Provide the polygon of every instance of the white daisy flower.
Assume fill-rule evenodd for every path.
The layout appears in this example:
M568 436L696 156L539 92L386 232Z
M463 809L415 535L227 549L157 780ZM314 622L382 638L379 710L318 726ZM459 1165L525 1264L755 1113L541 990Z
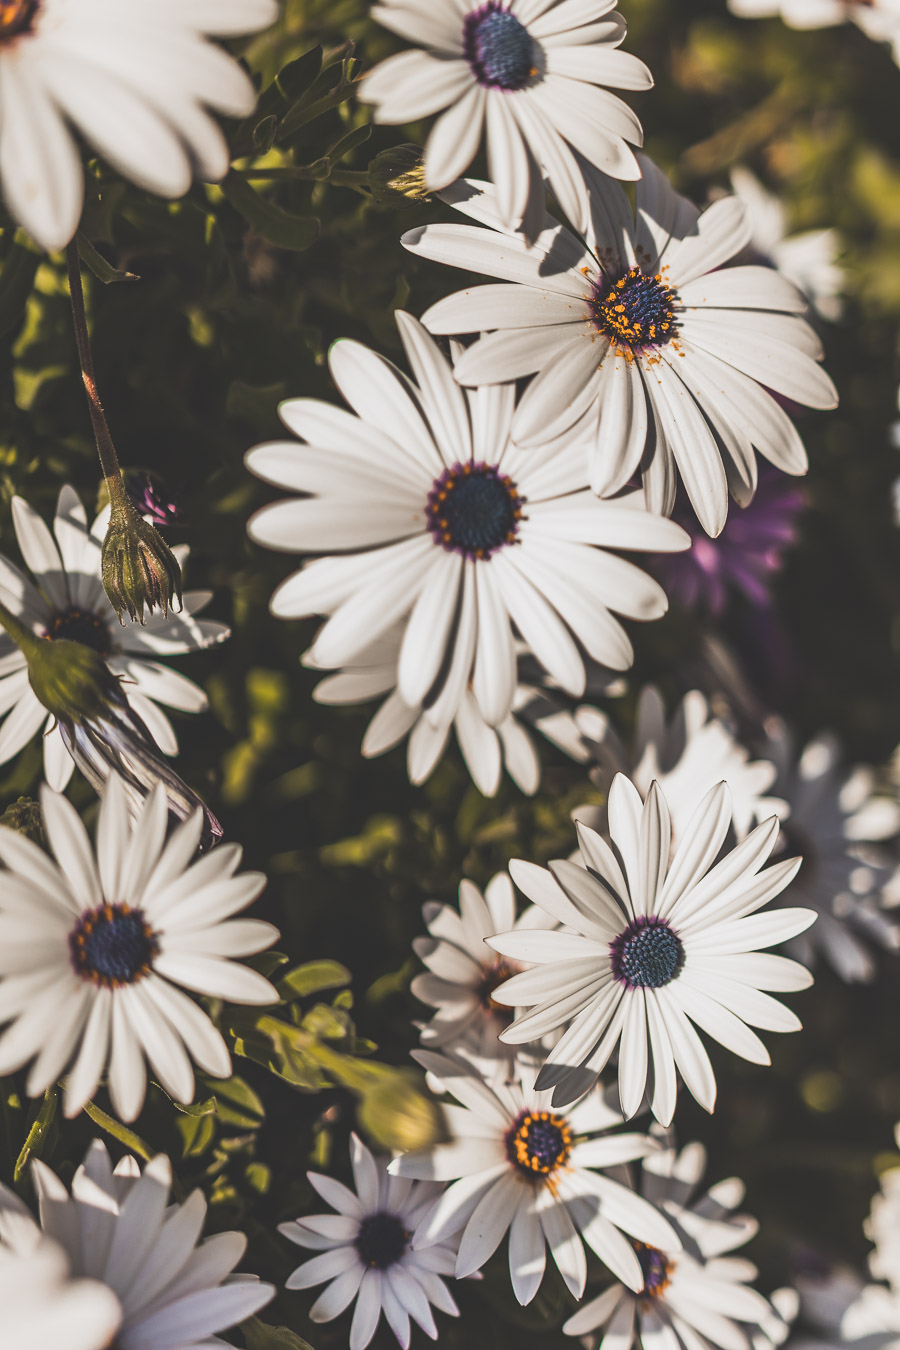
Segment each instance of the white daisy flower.
M549 1094L534 1092L527 1073L520 1082L486 1084L473 1066L427 1051L412 1052L438 1085L461 1103L443 1108L452 1140L427 1151L402 1155L388 1169L397 1176L451 1183L423 1219L413 1241L415 1246L459 1236L456 1276L462 1278L482 1268L509 1232L508 1259L513 1292L520 1304L529 1304L536 1294L545 1273L547 1245L569 1291L580 1298L586 1283L585 1242L620 1279L636 1290L641 1286L641 1271L632 1240L666 1245L679 1243L673 1228L657 1209L603 1171L644 1156L658 1146L645 1134L610 1132L623 1121L621 1115L606 1104L599 1088L565 1113L551 1109Z
M472 780L485 797L494 797L499 789L504 768L523 794L534 795L540 784L542 765L531 727L574 758L585 762L588 757L571 713L553 698L552 692L518 680L510 714L494 728L486 722L469 683L455 709L441 705L442 721L434 722L430 707L407 705L397 687L403 628L398 626L334 673L327 676L313 690L313 698L324 705L349 706L387 695L370 722L362 742L362 755L367 758L383 755L407 737L407 767L410 781L417 785L427 781L444 754L452 731ZM317 669L314 655L309 651L303 658L304 664ZM522 652L524 644L516 643L517 652Z
M881 1173L879 1180L879 1190L873 1198L869 1216L864 1226L865 1233L876 1247L869 1257L869 1264L872 1274L878 1279L886 1281L895 1293L900 1297L900 1167L892 1167ZM895 1144L900 1149L900 1123L894 1129Z
M357 417L317 400L293 400L281 405L282 419L309 443L275 442L249 451L247 467L266 480L310 495L265 506L249 522L250 537L274 549L327 554L284 581L272 597L271 608L281 618L330 615L310 650L316 666L335 667L352 662L402 620L403 632L397 672L399 693L410 710L423 703L432 727L449 726L470 683L485 722L498 727L511 713L517 683L513 623L530 650L563 689L579 697L587 678L581 650L612 669L626 669L634 658L631 643L611 611L645 620L660 617L667 607L663 589L635 566L605 551L609 548L676 551L686 546L688 535L673 523L643 511L640 493L612 502L597 502L586 488L584 447L572 441L523 455L509 440L516 393L510 385L463 393L441 351L415 318L397 313L400 333L417 385L384 359L353 341L339 341L330 348L331 375Z
M632 748L629 752L605 713L588 705L577 710L576 723L596 765L590 776L595 785L606 793L617 771L627 774L645 801L653 781L657 780L670 808L673 849L681 841L700 802L717 782L726 781L731 794L734 832L742 840L753 826L773 815L787 814L786 803L766 794L776 778L775 766L764 760L753 761L723 720L713 715L706 698L699 690L688 691L669 720L660 692L650 684L641 690L637 704ZM606 807L577 807L572 816L600 833L606 833Z
M414 939L413 948L428 971L413 978L410 990L417 999L437 1010L429 1023L421 1029L421 1042L426 1048L443 1050L472 1062L485 1077L505 1079L511 1074L517 1052L499 1041L500 1032L511 1022L511 1013L493 1002L493 989L524 966L501 959L486 946L486 939L500 932L545 930L557 926L538 906L528 906L517 918L514 888L507 873L497 873L482 893L471 881L463 880L459 887L459 909L432 900L422 910L430 936Z
M493 992L497 1003L531 1008L501 1034L509 1044L529 1042L563 1026L568 1028L545 1062L536 1084L554 1091L554 1105L574 1101L599 1077L620 1041L618 1076L623 1113L630 1118L640 1108L650 1078L653 1115L667 1125L675 1108L677 1069L692 1095L711 1113L717 1089L709 1058L692 1023L733 1052L755 1063L769 1064L768 1051L750 1026L783 1033L801 1028L796 1015L761 990L798 990L812 983L809 973L793 961L760 952L805 930L816 918L810 909L779 909L756 913L786 887L801 865L795 858L759 872L777 842L778 820L765 822L715 865L731 824L730 794L724 782L708 791L671 857L672 824L665 798L655 782L644 804L635 786L620 773L611 786L608 805L610 841L577 824L583 865L557 860L547 870L522 860L510 863L510 873L521 890L569 931L503 934L487 941L502 956L534 963L534 968L512 978Z
M733 197L714 202L703 214L674 192L661 170L642 155L635 214L620 184L587 165L582 166L591 199L591 222L580 238L547 215L534 246L505 229L495 189L488 184L459 182L443 198L481 226L431 224L408 232L401 242L415 254L500 279L504 284L471 287L439 301L423 315L424 326L437 335L493 331L475 341L456 364L455 377L464 385L493 385L535 374L516 407L510 433L519 447L534 447L578 424L589 440L591 488L603 497L616 492L641 469L648 509L671 515L679 474L703 529L716 536L725 523L729 491L742 506L752 499L758 478L755 450L788 474L805 474L808 462L800 436L773 394L819 409L836 406L835 387L819 366L821 343L801 315L807 304L795 286L769 267L725 267L750 242L743 205Z
M782 824L783 848L803 855L802 867L782 900L810 907L819 916L815 928L794 943L794 953L810 966L821 955L843 980L851 982L872 980L877 967L867 944L873 942L892 951L900 950L900 923L882 908L886 901L897 903L887 892L896 867L884 844L900 833L900 801L877 790L873 770L862 766L852 769L843 766L840 743L827 732L812 739L798 756L788 727L774 717L767 722L766 757L777 766L776 793L788 802L789 816Z
M618 1350L663 1345L682 1350L711 1346L726 1350L780 1344L788 1335L787 1319L749 1284L758 1274L751 1262L728 1254L754 1237L758 1226L753 1218L735 1212L744 1198L744 1184L736 1177L716 1184L704 1193L696 1194L705 1168L705 1149L697 1142L677 1153L673 1147L644 1159L640 1186L644 1195L666 1213L684 1243L680 1251L643 1245L637 1251L642 1273L642 1286L636 1293L616 1283L577 1311L564 1325L563 1332L573 1337L599 1331L599 1345ZM795 1310L788 1290L788 1298L778 1300L785 1312Z
M768 262L798 287L809 300L816 313L824 319L834 322L840 318L842 307L840 296L844 283L843 270L835 262L841 247L839 233L833 229L816 229L788 235L786 210L781 200L767 190L756 176L744 166L735 166L730 176L733 191L744 205L750 230L749 253Z
M134 1157L126 1156L113 1168L105 1145L94 1139L72 1180L71 1193L50 1168L38 1160L31 1164L43 1231L66 1251L73 1273L100 1282L119 1304L120 1322L112 1343L117 1350L205 1350L225 1344L216 1336L256 1313L274 1297L275 1288L251 1275L231 1273L246 1252L247 1240L241 1232L220 1232L198 1244L206 1213L206 1199L198 1188L182 1203L168 1203L173 1171L166 1155L156 1155L141 1171ZM43 1344L75 1349L77 1343L66 1337ZM0 1206L10 1193L0 1186Z
M59 1244L43 1235L17 1196L0 1185L0 1298L4 1339L14 1350L45 1350L49 1346L65 1346L66 1350L106 1350L121 1322L121 1308L114 1293L95 1279L73 1279L66 1253Z
M206 34L225 36L252 32L270 25L278 14L276 0L158 0L149 6L137 0L7 0L0 8L0 179L7 208L44 250L64 248L78 228L83 199L83 168L73 129L117 171L148 191L174 198L186 193L194 175L215 182L227 173L230 160L226 140L206 108L231 117L249 115L256 102L255 90L245 71L221 49L205 41Z
M375 104L375 121L400 125L440 113L424 149L425 182L430 189L442 189L464 174L485 137L489 167L504 220L513 229L541 221L545 199L544 177L568 217L581 229L588 228L589 196L572 149L598 168L619 179L637 179L641 172L628 143L642 145L642 126L631 108L607 88L643 91L653 87L651 72L641 60L618 50L627 29L612 0L491 0L436 7L425 0L387 0L373 9L373 17L400 36L424 47L389 57L363 79L360 98Z
M196 617L213 597L211 591L185 591L183 612L153 613L144 625L120 625L101 582L101 549L110 509L103 510L89 531L84 507L72 487L66 486L60 491L52 533L24 498L12 498L13 523L19 547L33 580L0 554L0 600L40 636L76 640L103 654L112 673L122 677L122 691L163 752L172 756L179 750L175 731L159 704L184 712L203 712L209 704L206 695L196 684L154 658L204 649L225 640L231 631L222 623ZM51 787L60 792L68 785L74 765L56 723L34 694L28 679L26 658L4 633L0 643L0 762L8 761L43 729L44 775ZM175 549L182 567L187 559L187 548Z
M274 987L254 970L228 959L266 950L279 933L269 922L230 918L257 898L266 881L260 872L235 874L242 854L239 845L225 844L193 863L204 817L199 809L166 840L167 810L163 787L153 790L136 825L130 825L124 788L114 775L101 802L95 850L73 805L44 786L41 793L44 828L54 860L18 832L0 827L0 918L0 1020L9 1024L0 1036L0 1075L12 1073L33 1060L27 1081L27 1094L37 1096L66 1072L64 1113L75 1116L94 1092L105 1070L113 1106L121 1120L132 1121L141 1110L146 1088L145 1056L155 1077L177 1102L191 1102L195 1088L191 1058L206 1072L221 1079L231 1076L231 1059L221 1035L203 1011L182 990L238 1003L265 1004L278 1001Z
M334 1178L310 1172L307 1179L337 1214L311 1215L278 1225L279 1232L296 1244L322 1253L299 1265L286 1282L289 1289L304 1289L329 1281L308 1314L314 1323L330 1322L356 1300L349 1336L349 1350L364 1350L373 1338L382 1312L403 1350L410 1345L411 1319L433 1340L439 1336L430 1305L454 1317L459 1310L442 1277L453 1275L456 1246L445 1243L431 1244L421 1251L413 1244L419 1226L440 1188L426 1183L411 1183L387 1175L384 1158L376 1158L354 1133L349 1144L356 1192Z
M730 10L739 17L752 18L780 16L787 25L796 29L816 29L854 21L871 40L891 43L895 60L900 64L900 0L728 0Z

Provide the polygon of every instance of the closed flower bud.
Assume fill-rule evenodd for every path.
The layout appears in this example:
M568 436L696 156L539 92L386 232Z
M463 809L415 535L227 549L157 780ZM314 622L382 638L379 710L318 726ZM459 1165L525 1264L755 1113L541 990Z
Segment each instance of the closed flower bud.
M379 153L369 165L369 185L375 200L381 204L388 204L401 197L416 201L429 201L430 197L425 181L423 153L420 147L410 144L404 144Z
M118 682L99 653L84 644L66 639L49 640L38 639L28 648L22 648L28 661L28 679L37 698L62 726L79 725L82 721L100 718L112 699L121 696Z
M427 1150L447 1138L441 1107L427 1091L420 1077L411 1071L400 1069L388 1073L365 1094L358 1108L359 1123L366 1133L382 1147L398 1152Z
M5 827L19 833L40 846L44 845L45 840L42 813L40 803L26 796L21 796L7 807L0 817L0 827Z
M113 484L111 516L102 548L102 579L104 588L120 622L124 624L123 613L143 624L145 612L160 608L165 615L177 599L179 609L182 602L181 571L177 559L155 527L141 516L119 481Z

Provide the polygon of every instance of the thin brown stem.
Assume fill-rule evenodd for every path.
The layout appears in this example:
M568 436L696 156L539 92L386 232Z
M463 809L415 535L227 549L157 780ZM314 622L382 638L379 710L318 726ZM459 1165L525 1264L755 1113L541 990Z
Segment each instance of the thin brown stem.
M101 467L109 488L111 499L117 499L124 490L118 458L97 389L86 314L77 239L73 239L66 249L68 277L76 345Z

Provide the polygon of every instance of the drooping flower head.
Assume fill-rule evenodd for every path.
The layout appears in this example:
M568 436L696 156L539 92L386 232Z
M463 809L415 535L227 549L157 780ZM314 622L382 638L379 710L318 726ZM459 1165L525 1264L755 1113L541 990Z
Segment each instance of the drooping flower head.
M591 201L591 221L579 237L546 214L534 246L506 229L495 189L489 184L461 181L442 197L479 226L429 224L406 233L401 242L418 255L497 278L502 284L471 287L441 300L423 315L423 325L435 334L489 333L472 343L454 369L462 384L489 387L534 374L517 407L510 432L519 447L537 447L577 425L590 450L590 487L603 497L614 493L641 471L648 509L671 515L679 477L703 530L715 537L725 524L729 493L743 506L753 497L757 482L756 451L789 475L806 473L807 457L796 429L773 395L818 409L836 406L835 387L818 365L822 345L802 315L807 303L794 285L771 268L727 265L750 240L744 209L735 197L716 201L703 214L673 190L662 172L643 155L634 211L620 184L582 162Z
M610 842L584 826L576 825L583 862L553 861L549 871L522 860L509 864L513 879L531 900L557 919L563 930L537 934L511 933L489 939L489 945L503 956L535 963L533 968L511 978L494 992L496 1002L529 1010L500 1034L510 1044L529 1042L561 1027L567 1028L546 1059L536 1084L552 1090L554 1105L573 1102L596 1081L618 1046L619 1092L625 1117L634 1116L649 1089L653 1114L666 1125L674 1115L678 1072L691 1094L710 1112L715 1106L716 1084L710 1061L694 1025L742 1057L759 1064L770 1063L767 1050L751 1026L782 1032L799 1029L801 1023L785 1006L762 991L800 989L812 983L807 970L793 961L760 952L805 930L816 918L813 910L793 908L759 911L786 887L801 865L795 858L761 871L779 836L777 818L765 822L716 864L731 823L730 796L724 782L707 792L673 853L671 815L658 783L652 784L645 804L632 782L620 773L611 786L608 805Z

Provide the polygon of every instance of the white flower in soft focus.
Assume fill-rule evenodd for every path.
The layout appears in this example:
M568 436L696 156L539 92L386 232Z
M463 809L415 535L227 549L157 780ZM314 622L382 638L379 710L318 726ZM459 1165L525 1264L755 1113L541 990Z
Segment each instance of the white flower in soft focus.
M783 890L801 865L796 858L760 871L778 839L778 822L773 816L717 862L731 824L730 795L724 782L709 790L673 853L670 812L657 782L652 785L645 804L633 784L619 773L608 794L610 844L592 830L576 824L584 866L565 860L551 862L549 871L525 861L510 862L510 872L519 889L567 929L536 934L510 933L489 939L489 945L503 956L535 964L494 990L495 1002L530 1009L501 1034L509 1044L530 1042L564 1026L568 1029L547 1057L536 1083L553 1091L554 1106L575 1101L596 1080L619 1045L618 1077L623 1113L629 1118L639 1110L650 1080L653 1115L667 1125L676 1107L676 1069L691 1093L710 1113L715 1106L716 1084L710 1060L693 1024L737 1055L761 1065L770 1063L766 1048L750 1026L781 1032L801 1029L795 1014L761 990L799 990L813 982L809 973L795 962L761 951L801 932L816 918L812 909L761 909Z
M425 146L424 171L429 188L445 188L467 170L485 138L490 175L495 184L505 223L515 229L524 221L525 232L544 214L545 178L564 211L579 229L588 227L589 196L572 149L615 178L637 179L641 172L629 145L643 144L642 124L629 106L602 86L643 92L653 86L650 70L637 57L618 51L627 26L611 0L486 0L436 6L428 0L386 0L374 8L371 16L403 38L425 47L389 57L363 79L360 97L375 104L375 121L400 125L440 113Z
M794 954L808 965L820 954L843 980L850 982L872 980L877 967L866 942L873 942L894 952L900 948L900 924L883 906L900 904L900 892L890 885L897 865L883 845L900 833L900 800L877 789L871 768L843 766L839 740L828 732L815 737L798 755L790 731L774 717L766 723L767 739L762 749L778 770L774 791L788 802L789 814L782 827L785 851L802 855L802 868L783 897L783 903L808 905L819 915L815 928L792 944Z
M540 784L542 764L531 728L572 757L586 763L587 754L572 714L549 689L518 681L510 714L494 728L485 721L470 685L464 690L457 709L443 708L444 720L433 722L421 704L410 708L397 689L399 658L403 635L402 626L383 636L336 673L329 674L314 688L313 699L329 706L347 706L387 696L369 723L361 748L366 759L385 754L408 736L407 769L411 783L419 785L427 780L443 757L452 731L474 783L485 797L494 797L499 789L504 768L523 794L534 795ZM302 658L305 665L317 670L317 663L311 651ZM517 643L517 651L524 651L524 644Z
M73 129L117 172L149 191L169 198L186 194L194 175L215 182L226 175L230 161L226 139L206 108L230 117L247 116L256 104L256 92L245 71L224 50L204 40L207 33L230 37L270 26L279 11L273 0L122 0L6 0L0 7L0 180L8 209L44 250L64 248L78 228L84 194L82 161Z
M122 1319L122 1310L115 1293L95 1279L73 1278L66 1252L54 1239L44 1236L19 1198L0 1184L0 1304L4 1344L15 1350L46 1350L50 1347L63 1347L67 1350L106 1350Z
M395 317L416 384L383 358L355 342L339 340L328 353L332 377L357 416L315 399L292 400L280 405L283 421L309 443L275 442L250 450L245 461L254 474L306 496L265 506L249 521L248 532L258 542L284 551L325 554L279 585L270 606L282 618L329 615L311 650L318 667L346 666L402 622L396 687L410 710L421 704L432 728L449 727L470 685L485 723L499 727L512 712L517 680L513 624L531 652L563 689L578 698L587 684L583 653L614 670L625 669L634 660L632 644L612 611L645 621L662 616L668 603L658 582L607 549L676 551L687 546L688 535L672 522L644 510L640 491L599 502L586 487L586 453L577 438L525 453L509 439L517 391L510 385L462 391L446 358L419 322L400 311Z
M375 1157L354 1133L349 1144L356 1192L336 1179L312 1172L307 1174L310 1183L337 1214L311 1215L277 1225L280 1233L298 1246L322 1252L296 1268L285 1284L288 1289L305 1289L327 1281L328 1285L311 1308L309 1316L314 1323L330 1322L356 1300L349 1336L349 1350L365 1350L374 1335L382 1313L404 1350L410 1345L411 1319L433 1340L439 1336L430 1305L454 1317L459 1311L442 1277L453 1275L456 1244L434 1243L420 1250L413 1244L419 1225L441 1188L427 1183L411 1183L391 1177L385 1169L386 1159Z
M166 840L168 813L163 787L152 791L135 826L131 826L122 782L113 775L101 802L95 848L71 802L44 786L41 801L46 837L55 862L22 834L0 827L0 926L0 1020L10 1023L0 1035L0 1075L13 1073L32 1061L25 1088L31 1097L40 1094L66 1071L65 1113L75 1116L94 1092L105 1070L113 1107L121 1120L133 1120L141 1110L146 1088L145 1057L155 1077L176 1101L191 1102L195 1090L191 1059L218 1079L231 1077L231 1059L222 1037L203 1010L182 990L238 1003L265 1004L277 1001L276 989L257 972L228 958L260 953L274 942L279 930L260 920L231 918L257 898L266 881L260 872L235 873L241 858L240 846L225 843L194 863L204 819L199 809Z
M416 255L498 279L502 284L469 287L436 303L423 316L423 325L435 334L473 334L492 329L467 349L454 369L462 385L492 386L534 374L515 411L510 434L521 449L538 447L577 425L590 450L590 485L597 495L611 496L641 471L648 509L671 515L679 476L703 529L715 537L725 525L729 492L741 506L753 499L757 480L756 450L787 474L806 473L807 455L796 429L773 395L821 410L837 406L836 388L818 364L823 354L821 342L802 316L808 305L796 286L771 268L726 265L748 245L750 233L742 204L733 196L716 201L702 213L674 191L662 171L643 155L634 211L620 183L582 163L591 199L591 220L580 238L546 213L534 247L506 229L492 185L463 181L449 188L442 198L479 225L438 224L416 227L401 242Z
M642 1245L637 1248L644 1285L636 1293L616 1283L577 1311L562 1327L570 1337L599 1332L591 1341L613 1350L658 1346L689 1350L710 1346L726 1350L777 1345L786 1340L796 1301L784 1290L771 1303L749 1285L758 1273L751 1262L728 1254L754 1237L758 1226L752 1217L734 1212L744 1199L744 1184L735 1177L697 1193L706 1165L705 1149L697 1142L678 1152L672 1147L643 1159L640 1191L669 1217L684 1244L681 1251Z
M779 15L788 26L798 29L817 29L853 20L871 40L892 43L894 60L900 64L900 0L728 0L730 10L741 18L761 18Z
M514 888L507 873L497 873L482 893L471 881L463 880L459 887L459 909L432 900L422 909L430 937L415 938L412 948L429 970L412 978L411 991L416 998L437 1010L420 1034L423 1046L464 1057L488 1078L508 1077L516 1057L516 1050L499 1041L500 1032L511 1022L511 1013L493 1002L493 989L523 967L518 962L502 960L486 944L486 939L500 932L545 930L557 924L536 906L528 906L517 918Z
M172 1167L166 1155L157 1155L141 1170L134 1157L126 1156L113 1168L105 1145L94 1139L72 1180L70 1192L49 1166L34 1160L31 1175L38 1196L41 1228L64 1249L74 1275L101 1282L120 1304L121 1322L112 1342L100 1340L98 1348L111 1345L117 1350L205 1350L225 1344L214 1333L226 1331L255 1313L272 1299L276 1288L250 1275L231 1273L243 1257L248 1241L241 1232L220 1232L200 1243L207 1205L202 1191L194 1190L183 1203L170 1203ZM45 1341L39 1350L77 1350L82 1342L67 1335ZM10 1193L0 1186L0 1216ZM3 1306L4 1345L8 1326ZM24 1350L17 1340L14 1350Z
M735 166L730 175L732 189L745 206L751 233L749 252L768 261L804 293L817 313L824 319L834 322L840 318L842 307L840 295L844 282L843 270L835 261L840 249L840 237L835 229L814 229L787 236L787 215L784 205L777 196L769 192L752 172L743 166Z
M200 650L224 641L231 632L225 624L195 617L212 599L211 591L185 591L183 612L153 613L144 625L120 626L103 588L100 573L102 545L110 510L102 511L89 531L84 507L74 490L66 485L60 492L52 532L24 498L12 498L13 522L19 547L33 580L0 554L0 599L38 635L78 641L101 653L114 674L122 677L122 691L164 753L176 755L178 744L174 729L158 703L185 712L202 712L209 706L205 692L184 676L154 658ZM74 766L54 718L50 718L29 684L26 658L4 633L0 633L0 762L6 762L43 731L44 774L51 787L60 792L67 786ZM187 560L187 548L175 549L182 567Z
M577 710L576 722L596 766L591 771L591 780L606 793L617 771L628 775L645 801L653 781L657 780L669 806L672 826L672 848L677 846L701 801L715 784L725 780L731 794L734 831L739 841L761 820L786 813L786 804L766 794L776 778L776 767L764 760L752 760L725 722L713 715L704 694L694 689L685 695L669 720L661 695L653 685L643 687L637 702L632 750L626 748L603 711L588 705ZM574 809L573 818L602 833L606 832L606 807L587 806Z
M878 1279L886 1281L896 1295L900 1298L900 1167L893 1167L883 1172L879 1179L879 1190L873 1197L869 1216L864 1226L865 1233L875 1246L875 1250L870 1254L869 1263L872 1274ZM900 1149L900 1123L894 1132L896 1146Z
M580 1299L586 1283L585 1242L616 1275L638 1290L642 1281L633 1241L677 1246L678 1238L663 1214L603 1170L643 1157L658 1146L647 1134L612 1132L623 1117L606 1103L599 1087L566 1113L551 1109L549 1094L534 1092L527 1070L520 1082L486 1084L473 1066L427 1051L415 1051L412 1056L429 1072L429 1080L461 1103L443 1108L452 1140L423 1152L406 1154L392 1161L389 1170L398 1176L451 1183L421 1222L413 1245L442 1241L460 1234L455 1276L460 1279L482 1268L509 1232L508 1259L513 1292L521 1305L532 1301L544 1277L547 1246L571 1294Z

